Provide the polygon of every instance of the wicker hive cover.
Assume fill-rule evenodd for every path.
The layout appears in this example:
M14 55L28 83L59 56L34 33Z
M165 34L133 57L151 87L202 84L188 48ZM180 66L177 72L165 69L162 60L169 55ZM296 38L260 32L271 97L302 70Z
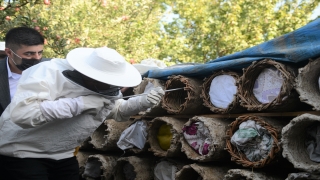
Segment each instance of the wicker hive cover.
M230 156L225 149L226 143L226 139L225 132L227 128L229 123L231 123L231 120L225 120L214 118L210 118L198 116L196 116L190 119L189 120L189 121L184 124L184 127L190 127L191 123L202 122L209 132L209 137L204 137L204 135L197 132L197 134L193 135L189 135L189 136L191 140L195 140L199 138L205 138L210 139L210 144L208 148L208 153L202 155L195 151L196 150L192 147L190 145L185 138L183 133L182 132L181 138L181 142L182 146L181 150L186 154L189 159L194 160L200 162L216 161L225 160L230 158Z
M236 82L237 82L241 74L236 72L220 70L221 71L216 72L213 74L208 78L204 79L204 84L203 82L202 89L201 98L203 99L204 105L205 106L209 108L212 112L221 114L230 113L235 113L244 112L245 110L246 109L241 106L240 105L240 99L238 95L238 91L234 96L233 101L231 102L227 108L216 107L210 100L211 98L209 93L210 91L211 84L214 78L215 78L222 75L227 75L233 77L235 81ZM220 87L218 83L217 86L218 89ZM236 87L236 83L235 84Z
M86 178L97 179L97 178L102 179L111 179L113 175L114 167L118 158L117 156L109 156L100 154L96 154L94 155L90 155L87 160L85 166L84 172L82 176L82 177Z
M149 151L153 152L154 155L160 157L185 157L185 156L181 151L181 143L180 138L182 131L183 125L187 120L183 119L179 119L170 117L158 117L153 119L150 123L148 131L148 140L150 144L150 148ZM159 131L159 130L162 125L166 125L170 126L170 130L172 134L172 137L170 141L170 146L167 150L163 150L161 147L157 138Z
M145 92L147 89L147 91L151 88L160 87L163 89L165 89L165 81L164 81L157 79L147 78L143 78L142 82L137 86L133 89L134 94L141 94ZM167 112L166 110L162 108L162 100L159 104L152 107L143 112L139 112L140 115L144 116L148 116L163 115L167 114Z
M244 69L243 75L239 79L238 84L238 88L239 96L241 99L241 106L246 108L250 111L282 111L287 110L285 111L293 110L298 108L300 103L298 96L298 94L294 88L294 81L296 77L297 73L297 68L292 67L269 59L258 61L254 61L248 68ZM253 93L253 89L257 78L260 74L262 70L267 68L275 68L280 72L283 79L283 83L280 92L277 97L268 103L262 103L257 100Z
M115 151L120 150L117 145L117 142L121 134L125 129L132 121L118 122L112 119L108 119L110 120L105 120L93 133L91 136L91 141L89 141L90 145L91 143L95 149L102 151L108 151L106 150Z
M305 144L306 143L307 135L306 131L308 127L313 126L320 121L320 116L313 115L309 114L303 114L291 120L290 123L285 126L282 130L281 147L282 145L283 150L282 154L287 160L293 164L295 168L303 171L318 174L320 173L320 163L315 162L311 160L307 152L307 148ZM319 146L319 141L318 144Z
M168 113L173 114L197 114L201 113L210 112L210 110L204 106L203 105L203 100L200 98L202 81L199 79L186 77L184 76L179 75L177 76L170 76L166 83L166 88L164 89L185 88L182 90L168 92L167 91L163 97L162 107L167 110Z
M244 115L245 116L240 116L234 121L230 124L226 132L227 137L226 144L226 150L230 153L231 157L231 161L233 161L245 167L257 168L261 168L269 164L279 157L281 149L279 142L281 134L281 130L287 123L287 121L282 120L278 121L275 119L271 119L263 117L252 116L248 116ZM264 158L258 161L250 161L243 152L239 151L238 150L231 142L231 139L235 132L239 129L239 125L243 122L244 122L248 120L252 120L259 124L261 126L266 129L271 136L273 140L273 144L266 158Z
M142 158L135 156L130 156L128 157L123 157L118 159L115 167L114 176L114 180L129 180L127 179L134 180L150 180L154 179L152 170L156 161L152 158Z
M319 111L320 111L320 91L319 86L320 66L320 58L319 58L315 60L310 60L308 64L304 67L299 69L299 73L296 79L296 82L295 87L300 96L300 101L304 102L312 106L314 110Z
M176 173L176 180L195 180L199 179L204 180L221 180L223 179L225 174L227 173L228 169L227 167L215 166L211 166L206 164L202 164L194 163L193 164L187 165L184 166L181 170Z
M242 179L247 180L283 180L283 178L278 177L269 173L261 172L254 171L246 169L230 169L226 174L223 180L238 180Z

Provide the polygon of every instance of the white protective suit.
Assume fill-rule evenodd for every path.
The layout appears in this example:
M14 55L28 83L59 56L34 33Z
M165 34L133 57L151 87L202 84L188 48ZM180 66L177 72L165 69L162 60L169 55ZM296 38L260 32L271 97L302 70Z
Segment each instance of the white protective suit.
M43 101L53 101L65 98L76 98L80 96L92 95L96 93L77 84L65 77L62 73L65 70L75 70L68 64L67 60L61 59L53 59L53 60L41 63L24 71L20 80L17 91L11 103L3 113L0 119L0 154L6 156L22 158L48 158L57 160L72 157L75 147L79 146L83 141L93 133L105 119L114 119L118 121L127 121L131 115L149 107L145 107L146 104L137 99L131 98L126 101L122 99L116 100L113 108L107 117L101 117L79 112L69 112L71 108L53 107L63 111L61 112L67 116L76 114L76 116L67 118L60 118L48 120L41 110ZM57 118L62 115L56 114Z

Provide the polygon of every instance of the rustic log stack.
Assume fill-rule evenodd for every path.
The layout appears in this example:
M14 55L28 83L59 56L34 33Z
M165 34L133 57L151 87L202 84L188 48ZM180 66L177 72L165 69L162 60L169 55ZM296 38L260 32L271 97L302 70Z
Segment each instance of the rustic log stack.
M285 179L290 180L319 179L320 175L320 157L317 153L320 148L319 134L312 136L311 132L320 133L320 90L319 86L320 78L320 59L312 60L306 65L302 67L296 67L291 64L282 63L269 59L254 62L240 73L228 70L220 70L203 79L178 75L170 76L167 81L145 78L139 86L133 88L133 93L138 94L145 92L150 86L155 87L159 86L165 89L184 88L177 91L167 92L159 105L137 115L127 122L117 122L113 120L106 120L81 147L77 155L80 167L80 177L84 179L127 179L140 180L194 179L211 180L218 179L230 180L243 179L262 180L266 179L276 180ZM134 147L123 151L116 145L123 131L138 121L147 123L147 132L145 146L141 149ZM223 91L221 78L225 81L226 85L234 83L229 95L227 89L224 93L225 99L220 96L209 94L218 90ZM252 152L249 158L248 148L240 148L246 142ZM263 156L257 156L257 151L265 152ZM215 102L222 102L223 106L218 106ZM262 78L263 82L257 81Z

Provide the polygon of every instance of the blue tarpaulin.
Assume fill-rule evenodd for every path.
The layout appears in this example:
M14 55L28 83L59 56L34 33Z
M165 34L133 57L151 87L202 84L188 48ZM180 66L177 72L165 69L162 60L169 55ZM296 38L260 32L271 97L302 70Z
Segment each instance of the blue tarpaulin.
M263 43L239 52L212 60L204 64L198 64L192 65L171 67L163 69L150 70L142 76L157 79L167 79L171 75L182 75L190 77L203 77L210 76L215 71L223 69L238 70L249 66L254 61L260 60L268 58L273 60L297 64L301 62L320 57L320 17L312 22L294 31Z

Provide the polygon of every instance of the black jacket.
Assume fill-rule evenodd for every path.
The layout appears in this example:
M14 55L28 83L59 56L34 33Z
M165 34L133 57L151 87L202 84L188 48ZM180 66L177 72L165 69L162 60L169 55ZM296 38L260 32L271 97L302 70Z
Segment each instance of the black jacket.
M10 91L8 77L7 62L7 58L5 58L0 60L0 117L7 106L8 106L11 101L10 95ZM42 58L41 62L50 60L52 58Z
M5 58L0 60L0 115L2 114L5 109L9 104L11 101L10 97L10 93L8 77L7 62L7 58Z

